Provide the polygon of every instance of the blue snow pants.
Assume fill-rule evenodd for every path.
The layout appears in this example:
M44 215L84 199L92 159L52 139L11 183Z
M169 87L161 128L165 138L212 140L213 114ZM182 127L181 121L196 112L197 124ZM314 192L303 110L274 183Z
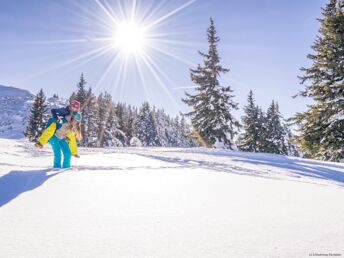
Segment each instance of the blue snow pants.
M55 135L51 137L49 142L50 142L51 145L54 153L54 168L61 168L61 159L62 157L61 152L63 155L63 159L62 168L70 168L71 158L71 152L68 143L65 139L61 139L57 138Z

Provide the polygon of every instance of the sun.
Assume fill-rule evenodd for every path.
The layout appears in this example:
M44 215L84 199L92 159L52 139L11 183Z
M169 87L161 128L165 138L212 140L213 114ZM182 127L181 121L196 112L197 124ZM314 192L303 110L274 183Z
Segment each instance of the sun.
M126 54L130 54L143 53L144 49L147 39L147 35L143 26L141 26L133 22L122 22L116 26L114 33L113 40L113 46Z

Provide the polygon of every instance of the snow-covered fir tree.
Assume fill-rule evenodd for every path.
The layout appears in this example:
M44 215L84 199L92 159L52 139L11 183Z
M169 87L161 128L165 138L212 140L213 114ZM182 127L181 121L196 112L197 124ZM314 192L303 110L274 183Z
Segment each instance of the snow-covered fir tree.
M238 121L234 118L231 112L237 108L237 103L234 102L232 92L230 86L221 86L219 80L221 74L227 73L229 69L223 68L220 62L220 58L217 49L217 44L220 39L216 34L216 30L212 19L210 19L210 24L207 33L209 48L207 53L199 52L203 58L203 65L198 65L197 69L191 69L191 80L197 85L195 95L187 93L183 101L192 108L191 112L184 114L191 118L192 125L200 139L200 141L208 147L218 146L221 145L226 148L232 148L232 139L237 132L236 129L239 125Z
M158 137L161 144L161 146L171 146L170 137L170 129L169 118L165 113L163 109L158 109L156 112L156 125Z
M300 76L301 82L306 88L297 95L311 98L315 101L307 110L296 114L294 120L299 126L300 135L296 138L300 149L304 153L306 157L316 158L325 160L338 161L344 159L344 55L344 6L343 1L330 0L323 10L323 16L320 20L320 34L316 39L312 49L316 52L307 56L312 62L311 68L301 68L303 75Z
M124 103L117 103L116 108L116 113L118 120L118 127L121 131L126 132L126 128L127 118L128 115L126 111L127 111L126 106Z
M47 104L45 95L42 89L41 89L37 95L35 97L34 102L31 109L30 116L28 123L28 125L24 134L31 141L35 141L42 133L48 120L50 114L49 113L48 104Z
M153 118L153 112L148 102L144 102L141 107L139 113L137 117L136 126L136 136L141 142L143 146L159 146L159 141L157 132Z
M110 100L109 107L109 112L105 127L104 133L103 146L106 147L120 147L125 146L125 145L127 141L126 137L123 131L120 130L118 124L118 119L115 108L115 106Z
M257 127L259 132L257 146L257 151L260 152L266 152L267 150L268 143L267 138L267 130L266 126L267 122L266 119L266 115L262 108L263 107L257 106L258 120Z
M259 108L255 103L252 90L248 94L248 102L244 109L245 114L242 118L242 124L244 131L244 133L240 135L239 142L238 146L240 150L245 151L251 152L255 152L259 151L261 136L262 122L259 118L260 113Z
M150 136L151 141L150 146L161 146L160 139L159 141L157 126L158 126L156 116L156 109L154 105L150 113L150 120L149 124L151 124L151 138Z
M88 147L97 147L98 131L97 109L97 99L95 95L93 93L91 88L90 87L87 93L87 102L84 106L84 116L82 119L82 127L84 127L83 146Z
M173 147L180 146L181 144L181 140L180 127L179 118L178 116L173 119L170 120L169 140L169 145Z
M133 107L129 106L128 109L128 117L126 125L126 131L127 145L131 145L130 142L132 138L136 136L136 127L137 113L137 109Z
M299 157L299 153L297 149L297 147L294 142L295 142L295 137L291 130L290 131L289 125L285 124L284 123L285 138L284 136L285 141L285 145L287 150L287 155L290 156L294 156Z
M111 107L112 100L111 95L106 92L104 94L102 93L98 96L97 101L97 114L98 134L97 147L102 147L104 143L104 136L106 128L106 125L109 118Z
M87 92L86 85L87 83L84 77L83 72L80 77L80 80L77 85L77 89L78 89L76 93L75 94L75 99L76 99L81 103L81 109L86 102L87 100Z
M83 72L80 77L80 80L77 85L77 92L76 92L69 98L71 99L75 99L79 101L81 105L81 109L80 111L83 119L86 119L87 114L85 111L85 106L87 105L88 99L88 91L86 88L86 83L87 83L84 77ZM86 144L84 143L85 135L85 127L81 127L82 139L80 144L82 145Z
M267 111L265 124L266 132L265 138L266 140L266 145L264 151L264 152L280 154L287 154L287 149L285 143L285 135L286 133L283 124L282 120L282 116L279 111L279 107L277 102L273 101L272 102Z

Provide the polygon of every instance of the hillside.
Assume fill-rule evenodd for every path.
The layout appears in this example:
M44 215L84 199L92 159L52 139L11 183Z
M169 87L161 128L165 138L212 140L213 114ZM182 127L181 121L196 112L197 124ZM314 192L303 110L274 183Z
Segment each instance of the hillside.
M34 95L28 91L18 88L0 85L0 138L14 139L18 139L23 138L23 133L27 125L28 119L30 115L30 110L34 99ZM65 106L67 100L61 99L49 98L47 101L49 108Z

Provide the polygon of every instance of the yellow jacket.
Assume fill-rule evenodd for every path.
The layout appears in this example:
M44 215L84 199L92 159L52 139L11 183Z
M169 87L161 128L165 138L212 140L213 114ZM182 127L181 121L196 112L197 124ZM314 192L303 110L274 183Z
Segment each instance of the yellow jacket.
M42 134L38 139L38 142L42 144L43 145L45 145L55 133L56 131L56 123L51 123L45 130ZM75 136L73 132L71 132L66 135L67 140L69 140L69 147L72 155L77 155L78 153L77 143L76 140Z

